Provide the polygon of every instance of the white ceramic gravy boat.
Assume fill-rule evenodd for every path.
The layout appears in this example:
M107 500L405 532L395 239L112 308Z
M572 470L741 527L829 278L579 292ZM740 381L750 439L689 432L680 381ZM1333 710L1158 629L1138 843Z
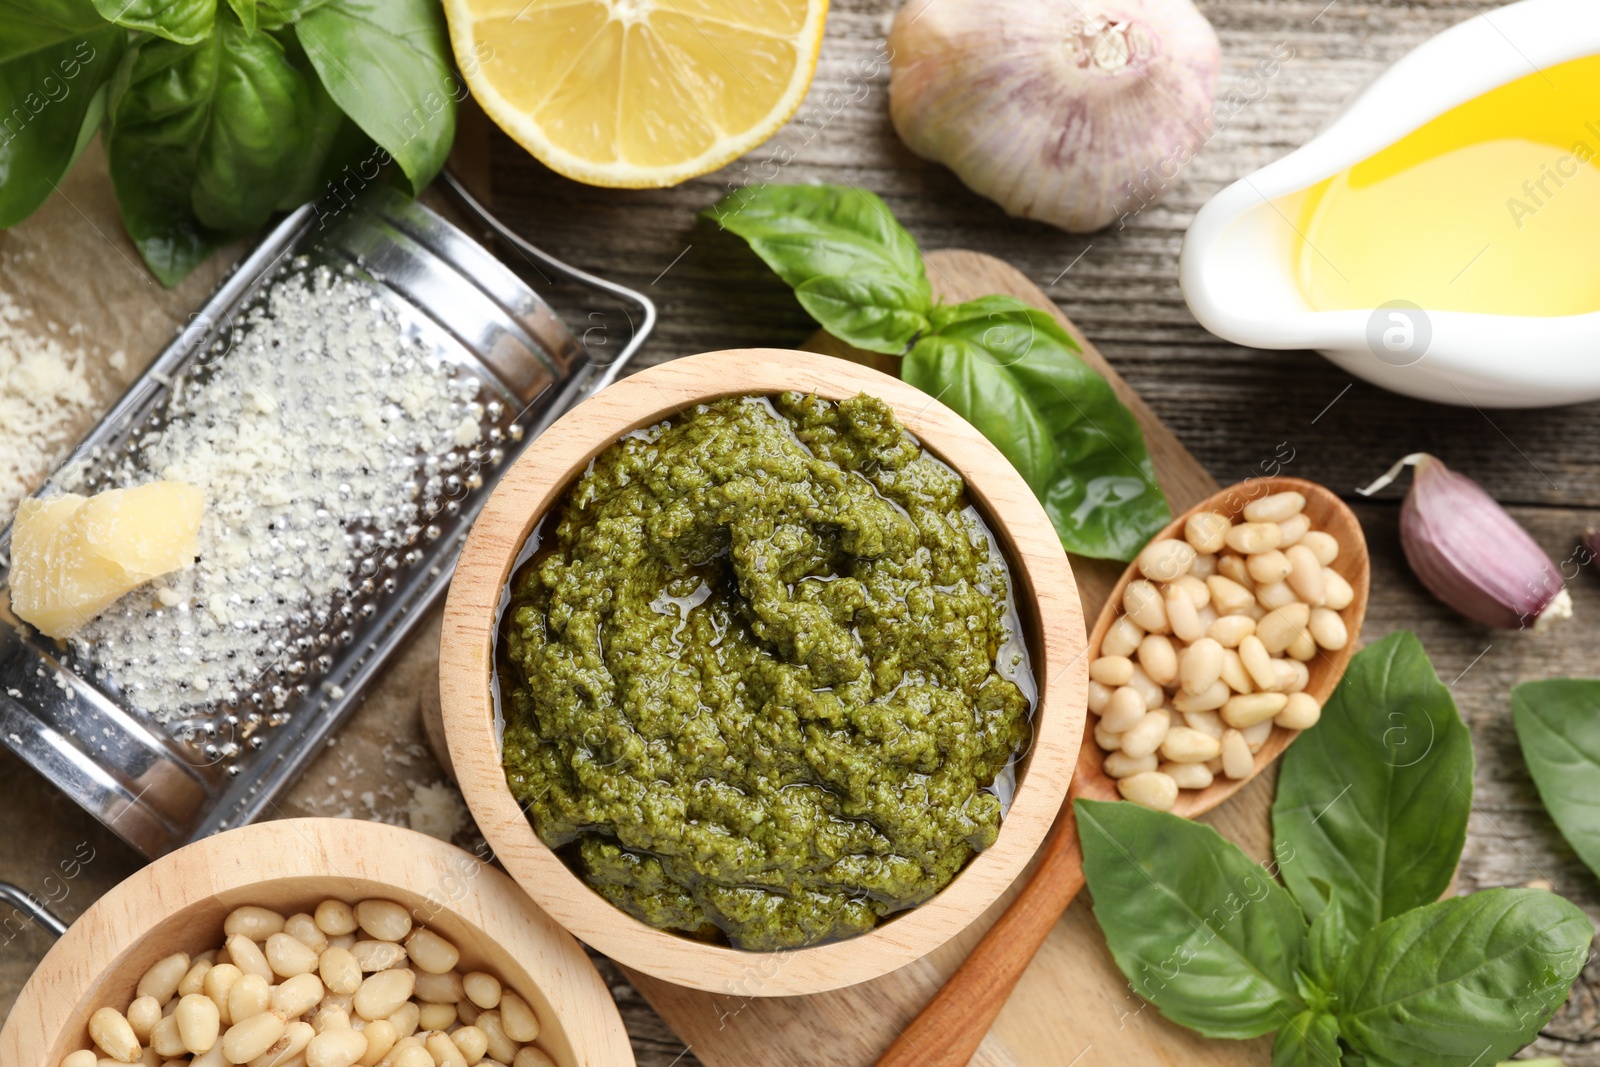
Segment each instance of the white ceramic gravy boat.
M1435 117L1494 88L1559 63L1600 53L1600 4L1594 0L1526 0L1471 18L1419 46L1365 88L1306 145L1223 190L1198 213L1184 241L1180 264L1180 286L1200 324L1226 340L1264 349L1315 349L1347 371L1395 392L1438 402L1493 407L1530 407L1574 403L1600 398L1600 311L1576 316L1531 317L1385 307L1371 310L1313 311L1297 285L1295 274L1297 194L1369 157Z

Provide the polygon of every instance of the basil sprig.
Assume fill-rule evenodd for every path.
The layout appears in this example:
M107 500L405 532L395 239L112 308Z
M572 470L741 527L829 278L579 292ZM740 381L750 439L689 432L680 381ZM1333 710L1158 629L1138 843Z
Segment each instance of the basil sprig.
M706 214L745 241L794 291L799 304L829 333L856 348L903 357L900 376L963 415L1009 459L1040 499L1066 550L1082 556L1128 560L1171 518L1137 422L1103 378L1078 358L1079 346L1051 316L1012 297L992 296L956 305L935 303L917 244L878 197L859 188L827 185L752 185L724 198Z
M1495 889L1439 901L1459 860L1471 798L1473 761L1468 733L1415 636L1401 632L1355 655L1321 720L1285 754L1273 814L1274 860L1259 866L1208 827L1124 802L1076 801L1088 886L1113 955L1132 987L1169 1018L1209 1036L1245 1038L1276 1032L1274 1067L1357 1064L1367 1067L1466 1067L1496 1062L1527 1044L1565 999L1587 956L1593 928L1581 909L1543 889Z
M409 191L419 191L441 168L453 138L459 86L453 76L441 7L436 0L0 0L0 99L6 99L10 120L0 134L0 227L21 221L42 203L103 124L111 174L126 228L153 273L165 284L175 284L221 244L318 195L337 176L342 196L373 180L392 158Z

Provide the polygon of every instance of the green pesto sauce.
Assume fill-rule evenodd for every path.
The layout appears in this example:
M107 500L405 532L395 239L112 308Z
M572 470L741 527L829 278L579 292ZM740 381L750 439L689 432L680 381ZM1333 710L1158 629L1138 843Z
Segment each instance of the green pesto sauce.
M705 405L618 442L598 457L541 528L539 550L515 578L502 632L506 779L544 842L563 852L600 895L648 924L759 951L862 934L888 914L928 900L996 837L1003 809L993 783L1027 741L1033 684L1010 606L1006 566L956 473L921 448L882 401L864 395L837 403L792 393L773 398L733 398Z

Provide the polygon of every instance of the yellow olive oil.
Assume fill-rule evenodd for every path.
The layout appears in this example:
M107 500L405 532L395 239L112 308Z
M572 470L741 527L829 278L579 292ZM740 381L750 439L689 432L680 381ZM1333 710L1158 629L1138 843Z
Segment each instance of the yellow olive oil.
M1562 316L1600 311L1600 56L1589 56L1527 75L1448 111L1367 159L1304 193L1298 219L1297 280L1315 310L1367 309L1404 299L1426 309L1527 316Z

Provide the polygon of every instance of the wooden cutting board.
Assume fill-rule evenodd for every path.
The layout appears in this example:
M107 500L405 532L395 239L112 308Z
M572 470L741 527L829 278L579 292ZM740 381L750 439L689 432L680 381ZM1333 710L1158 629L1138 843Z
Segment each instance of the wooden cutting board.
M973 1063L982 1067L1236 1067L1270 1064L1270 1038L1247 1042L1209 1041L1166 1021L1132 993L1110 957L1084 895L1057 926L1014 993ZM915 964L864 985L817 996L784 998L736 997L684 989L629 971L629 978L707 1067L868 1067L929 998L1009 902L1009 893L962 937ZM1080 342L1085 360L1103 374L1141 422L1160 482L1175 511L1185 510L1219 486L1044 293L1016 269L992 257L968 251L942 251L927 255L928 273L936 296L953 303L991 294L1010 294L1048 311ZM1261 776L1205 819L1259 859L1270 852L1268 813L1277 775ZM1121 564L1071 558L1087 619L1094 619L1121 571ZM843 355L838 343L822 334L811 347ZM759 987L759 976L751 977L752 992Z

